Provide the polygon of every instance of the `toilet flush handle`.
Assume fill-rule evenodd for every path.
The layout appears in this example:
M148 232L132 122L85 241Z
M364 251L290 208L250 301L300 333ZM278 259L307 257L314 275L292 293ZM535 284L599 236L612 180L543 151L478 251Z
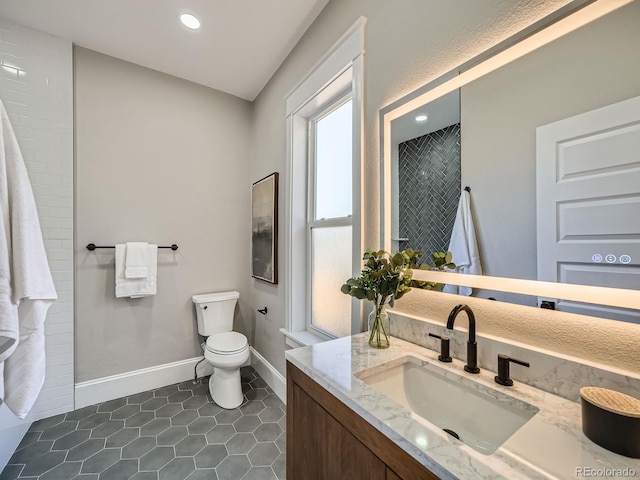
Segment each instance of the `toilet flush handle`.
M208 306L206 305L202 308L206 310L207 308L208 310Z

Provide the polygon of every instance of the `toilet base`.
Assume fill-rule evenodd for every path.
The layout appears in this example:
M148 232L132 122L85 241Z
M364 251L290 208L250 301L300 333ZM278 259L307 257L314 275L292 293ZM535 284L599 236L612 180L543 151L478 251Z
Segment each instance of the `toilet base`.
M229 369L214 367L214 372L211 376L209 382L209 390L213 400L216 404L225 409L233 409L239 407L242 403L244 398L241 385L240 368L235 368Z

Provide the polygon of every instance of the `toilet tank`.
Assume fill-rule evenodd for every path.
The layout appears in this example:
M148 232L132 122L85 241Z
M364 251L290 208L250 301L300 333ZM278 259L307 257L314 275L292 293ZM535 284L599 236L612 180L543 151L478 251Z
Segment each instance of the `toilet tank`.
M205 294L193 295L192 300L195 305L197 318L198 333L203 336L209 336L218 333L229 332L233 330L233 323L235 306L239 297L239 293L235 291L230 291L226 292L221 292Z

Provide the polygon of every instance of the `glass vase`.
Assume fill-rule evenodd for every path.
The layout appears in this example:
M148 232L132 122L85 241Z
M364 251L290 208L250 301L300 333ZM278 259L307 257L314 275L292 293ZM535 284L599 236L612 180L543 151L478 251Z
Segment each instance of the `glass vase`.
M388 313L382 308L379 309L376 308L368 315L369 346L380 349L389 347L389 343L390 321Z

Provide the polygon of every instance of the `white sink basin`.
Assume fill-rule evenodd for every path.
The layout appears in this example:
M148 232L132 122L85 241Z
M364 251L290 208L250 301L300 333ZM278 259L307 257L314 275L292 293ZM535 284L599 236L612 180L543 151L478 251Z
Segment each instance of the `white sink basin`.
M454 436L472 448L484 454L491 454L540 410L536 407L496 390L415 357L408 356L387 366L377 367L357 373L356 377L412 412L415 419L422 419Z

